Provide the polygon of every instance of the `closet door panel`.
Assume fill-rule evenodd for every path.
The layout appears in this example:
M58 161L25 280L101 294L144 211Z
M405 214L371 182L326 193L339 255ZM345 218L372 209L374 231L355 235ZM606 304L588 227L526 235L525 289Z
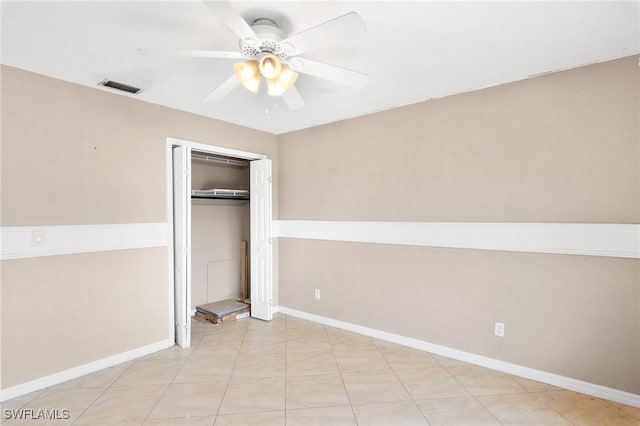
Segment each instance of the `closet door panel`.
M272 261L271 230L272 210L271 199L272 193L271 160L253 160L250 169L250 217L251 251L250 255L251 291L251 313L253 317L267 321L272 319Z
M173 148L173 189L174 211L174 301L174 313L176 341L178 345L185 348L190 346L190 334L191 319L190 315L191 297L191 261L190 257L191 223L191 209L190 148L179 146Z

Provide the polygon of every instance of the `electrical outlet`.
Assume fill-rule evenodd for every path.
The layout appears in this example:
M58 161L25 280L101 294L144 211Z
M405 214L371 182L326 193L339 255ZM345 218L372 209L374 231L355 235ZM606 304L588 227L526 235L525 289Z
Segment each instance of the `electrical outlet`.
M494 331L496 336L503 337L504 337L505 328L505 324L501 322L495 322L495 327Z
M319 300L321 296L320 295L320 289L316 288L315 291L314 295L316 300Z

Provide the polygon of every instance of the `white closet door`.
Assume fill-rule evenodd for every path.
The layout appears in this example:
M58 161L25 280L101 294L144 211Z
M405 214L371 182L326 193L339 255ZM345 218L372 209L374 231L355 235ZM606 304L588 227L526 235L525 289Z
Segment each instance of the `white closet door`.
M173 147L173 177L174 187L173 191L174 209L174 251L175 325L176 342L179 346L185 348L190 346L190 338L191 318L190 314L191 298L190 282L191 278L191 255L190 251L191 241L191 148L182 146Z
M272 214L271 195L272 189L271 160L251 160L250 167L250 211L251 221L250 225L251 243L250 249L251 279L251 315L256 318L268 321L272 319L272 255L271 226Z

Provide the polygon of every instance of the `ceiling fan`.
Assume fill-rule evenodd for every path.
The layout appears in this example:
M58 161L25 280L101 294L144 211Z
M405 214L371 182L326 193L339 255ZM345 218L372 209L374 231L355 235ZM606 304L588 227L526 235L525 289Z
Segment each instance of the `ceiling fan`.
M294 85L299 74L305 74L357 88L363 88L368 83L368 75L360 72L304 58L299 55L318 48L339 44L343 41L361 36L366 33L366 27L361 17L356 12L351 12L295 34L289 36L270 19L266 18L255 19L250 26L228 1L203 1L214 12L217 18L239 37L239 51L154 49L139 49L142 55L160 55L180 57L243 59L233 66L233 75L213 90L203 101L208 102L218 101L240 85L257 94L262 80L266 80L268 96L281 96L289 109L295 110L304 107L304 101Z

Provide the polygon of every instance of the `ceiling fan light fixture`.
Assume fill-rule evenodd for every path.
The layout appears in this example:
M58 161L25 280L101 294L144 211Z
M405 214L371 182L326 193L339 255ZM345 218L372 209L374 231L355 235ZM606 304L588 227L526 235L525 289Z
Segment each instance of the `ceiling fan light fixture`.
M285 91L292 87L296 80L297 80L298 74L290 69L288 66L283 64L281 72L277 78L271 79L267 79L268 89L268 96L279 96L283 95Z
M252 60L249 60L234 64L234 73L236 77L243 86L250 91L254 93L258 92L259 87L262 77L260 72L259 67L257 62Z
M282 68L282 64L278 57L270 53L259 56L258 65L260 72L264 77L268 79L272 79L276 78L280 75Z
M267 79L267 88L268 86L267 92L269 96L281 96L286 90L279 82L277 79Z

